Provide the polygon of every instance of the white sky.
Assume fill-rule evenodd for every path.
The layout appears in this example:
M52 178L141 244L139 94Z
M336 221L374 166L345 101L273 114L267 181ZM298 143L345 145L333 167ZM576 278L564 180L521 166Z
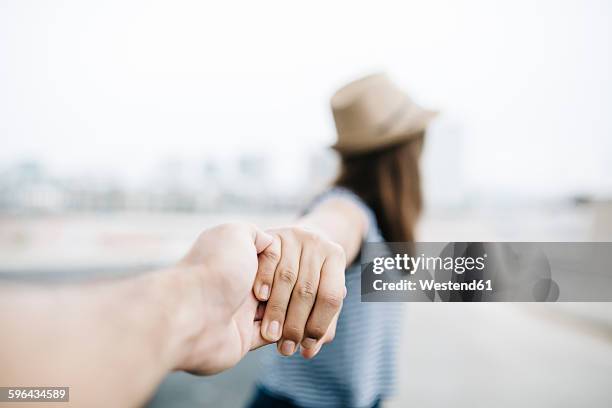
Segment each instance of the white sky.
M333 127L327 101L333 90L347 80L372 71L385 70L421 102L444 112L428 158L439 175L455 172L451 156L460 153L465 182L476 188L528 193L612 192L612 21L612 2L606 0L546 1L460 1L456 0L291 2L285 1L141 1L0 1L0 161L5 163L24 158L39 158L68 173L90 169L110 169L126 174L142 172L166 157L195 159L215 151L270 150L282 155L332 143ZM445 142L447 128L459 128L460 141Z

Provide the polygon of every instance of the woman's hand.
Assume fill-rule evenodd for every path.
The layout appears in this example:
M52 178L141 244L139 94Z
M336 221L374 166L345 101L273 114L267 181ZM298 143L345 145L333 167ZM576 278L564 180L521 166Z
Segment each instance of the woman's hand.
M271 342L278 342L278 350L285 356L293 354L297 349L298 345L302 345L302 355L306 358L312 358L318 353L322 345L332 340L335 334L336 324L346 292L345 283L346 258L343 248L320 234L300 227L289 227L266 231L274 237L274 241L259 255L259 264L254 288L255 294L260 301L267 301L261 328L263 338Z

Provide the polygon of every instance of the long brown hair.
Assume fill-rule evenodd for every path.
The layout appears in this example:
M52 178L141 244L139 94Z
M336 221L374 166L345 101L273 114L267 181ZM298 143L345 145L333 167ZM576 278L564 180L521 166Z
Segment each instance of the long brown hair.
M355 155L343 155L339 175L334 184L349 189L360 197L374 212L384 239L390 242L415 242L414 229L423 207L423 201L420 182L419 160L424 139L425 131L411 137L408 141L376 151Z

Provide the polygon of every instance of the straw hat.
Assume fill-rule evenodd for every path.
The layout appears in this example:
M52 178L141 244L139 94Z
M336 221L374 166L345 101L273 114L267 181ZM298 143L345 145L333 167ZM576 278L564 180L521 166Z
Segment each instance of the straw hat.
M384 74L380 73L367 76L347 84L335 93L331 99L331 106L337 131L337 142L331 147L343 154L365 153L395 144L409 139L419 132L425 129L437 112L424 109L415 103Z

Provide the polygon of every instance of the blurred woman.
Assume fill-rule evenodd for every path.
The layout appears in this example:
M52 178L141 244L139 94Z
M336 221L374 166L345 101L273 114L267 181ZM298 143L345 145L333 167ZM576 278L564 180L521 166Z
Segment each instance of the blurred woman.
M343 249L346 261L345 283L347 295L337 321L334 341L322 347L334 335L333 330L319 342L305 334L301 344L303 358L293 354L295 342L287 339L292 325L286 322L282 337L278 343L281 355L269 350L256 394L251 404L251 408L298 407L306 408L325 407L376 407L393 392L397 351L400 341L401 303L360 303L360 265L358 256L363 243L388 241L414 242L414 230L423 206L420 182L419 162L427 125L436 114L418 106L383 74L375 74L355 81L340 89L330 100L339 139L333 148L341 155L341 171L333 186L314 201L290 230L300 241L300 231L311 231L323 241L335 243ZM306 235L308 243L318 240ZM309 248L303 245L302 254Z

